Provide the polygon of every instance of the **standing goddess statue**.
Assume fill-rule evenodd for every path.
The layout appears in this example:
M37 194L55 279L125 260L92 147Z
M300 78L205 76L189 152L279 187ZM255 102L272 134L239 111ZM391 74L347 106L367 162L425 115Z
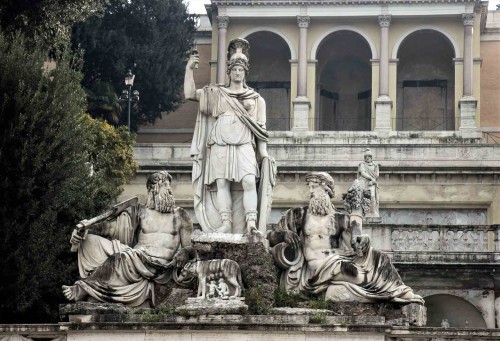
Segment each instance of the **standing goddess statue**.
M186 67L184 90L186 99L199 102L199 108L191 150L191 155L194 161L192 177L195 197L194 204L196 216L204 232L241 233L254 233L265 232L266 217L270 209L272 188L275 182L276 168L273 159L268 156L267 149L268 133L266 129L266 107L264 99L255 91L247 86L245 80L249 70L249 61L248 57L249 45L246 40L239 38L230 42L228 49L227 71L229 82L225 85L208 85L201 89L196 89L193 72L199 61L199 57L196 53L191 55ZM262 168L259 167L258 160L262 159ZM256 187L259 180L259 191Z

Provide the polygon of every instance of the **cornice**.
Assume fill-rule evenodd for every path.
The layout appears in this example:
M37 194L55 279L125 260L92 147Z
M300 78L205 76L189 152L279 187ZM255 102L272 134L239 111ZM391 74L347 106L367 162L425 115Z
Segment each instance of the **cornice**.
M399 4L430 4L434 3L438 4L447 3L478 3L478 0L212 0L212 5L219 6L294 6L321 5L376 5Z

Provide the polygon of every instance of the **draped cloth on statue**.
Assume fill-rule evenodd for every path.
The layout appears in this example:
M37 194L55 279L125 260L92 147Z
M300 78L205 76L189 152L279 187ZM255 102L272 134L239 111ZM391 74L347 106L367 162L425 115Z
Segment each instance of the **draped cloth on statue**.
M103 302L122 303L132 307L140 305L149 299L154 306L154 281L158 283L167 283L172 277L175 266L174 262L170 262L150 256L143 250L133 248L129 246L135 244L135 235L138 225L138 215L141 208L138 204L119 215L115 221L111 223L111 240L90 233L80 244L78 252L78 262L81 279L75 283L97 301Z
M268 142L268 134L265 127L265 117L259 117L259 112L264 111L260 106L259 101L260 95L252 89L246 88L241 92L234 92L225 87L210 85L203 88L200 98L199 107L191 149L191 156L193 160L192 180L194 193L194 207L197 219L203 230L216 231L221 224L214 196L215 191L209 187L218 179L226 179L233 182L241 182L244 176L251 174L259 178L261 173L257 163L255 148L257 139ZM237 216L244 217L244 212ZM233 200L236 204L239 200Z
M408 299L404 298L405 294L412 293L412 289L404 284L397 271L392 264L388 256L382 252L369 247L366 251L364 255L360 257L356 255L347 256L333 255L329 256L323 260L321 265L305 283L304 287L306 291L316 294L324 292L332 285L343 285L354 296L370 300L387 300L395 302L408 302L423 303L422 299L419 297Z
M280 288L288 292L312 294L319 294L325 292L331 285L342 285L350 292L352 296L370 300L388 300L396 302L414 302L423 304L423 300L418 296L408 295L409 298L403 297L408 293L412 293L412 289L404 284L395 268L386 254L372 248L367 244L362 257L355 254L343 254L337 249L331 249L336 252L322 259L313 261L309 263L305 260L302 249L295 250L295 259L290 267L282 271L280 281ZM299 207L287 211L275 229L267 235L272 246L282 242L285 231L294 231L301 239L307 221L308 207ZM344 220L343 214L335 214L335 229L339 229Z

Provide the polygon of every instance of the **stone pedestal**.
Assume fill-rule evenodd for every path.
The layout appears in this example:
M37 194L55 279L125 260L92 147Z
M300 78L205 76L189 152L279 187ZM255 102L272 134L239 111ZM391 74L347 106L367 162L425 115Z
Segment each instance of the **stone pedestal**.
M406 319L410 325L417 326L421 327L426 325L427 319L427 311L425 306L418 304L412 303L407 305L403 306L402 311L406 318Z
M244 303L245 299L243 298L225 299L213 298L209 299L203 298L188 298L184 305L176 308L176 312L182 315L187 316L210 315L224 315L237 314L242 315L248 313L248 306Z
M374 131L378 132L382 136L389 135L389 133L392 129L391 122L391 113L392 103L391 99L387 96L379 96L375 102L375 110L376 114Z
M462 134L462 137L473 137L478 134L478 130L476 124L476 115L477 101L474 97L470 96L463 96L459 102L460 114L460 125L459 129Z
M309 123L308 125L309 117L309 111L311 106L310 102L307 97L297 97L293 102L293 124L292 131L304 132L309 130Z
M200 260L227 259L233 260L239 264L241 272L243 285L243 293L248 309L251 314L258 314L267 313L273 305L274 301L274 294L278 286L277 277L278 277L277 270L274 264L272 256L268 251L268 240L263 236L214 233L201 233L199 234L193 234L192 239L193 248L195 249Z

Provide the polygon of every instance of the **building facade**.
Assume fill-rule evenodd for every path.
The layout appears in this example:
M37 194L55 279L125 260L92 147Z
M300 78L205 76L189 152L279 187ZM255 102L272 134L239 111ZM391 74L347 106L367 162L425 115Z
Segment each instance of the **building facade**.
M333 204L341 206L341 196L354 180L365 148L370 147L380 167L380 208L382 223L365 225L376 247L391 254L406 283L425 296L430 326L439 326L442 319L447 318L453 327L500 328L500 284L498 280L500 249L500 89L498 82L500 75L500 11L487 11L487 2L472 0L447 1L443 0L346 0L212 0L206 15L201 17L197 40L200 62L195 78L198 88L210 83L225 83L227 42L240 36L250 42L250 72L246 82L263 96L267 105L267 126L270 133L269 154L275 157L278 165L278 182L275 189L270 223L276 223L285 209L305 204L308 200L305 176L309 171L328 171L335 180L337 196ZM197 113L197 103L185 103L179 110L166 116L154 125L141 127L135 151L140 167L139 173L123 194L145 196L145 177L154 170L166 169L176 177L174 192L180 206L192 207L190 144Z

